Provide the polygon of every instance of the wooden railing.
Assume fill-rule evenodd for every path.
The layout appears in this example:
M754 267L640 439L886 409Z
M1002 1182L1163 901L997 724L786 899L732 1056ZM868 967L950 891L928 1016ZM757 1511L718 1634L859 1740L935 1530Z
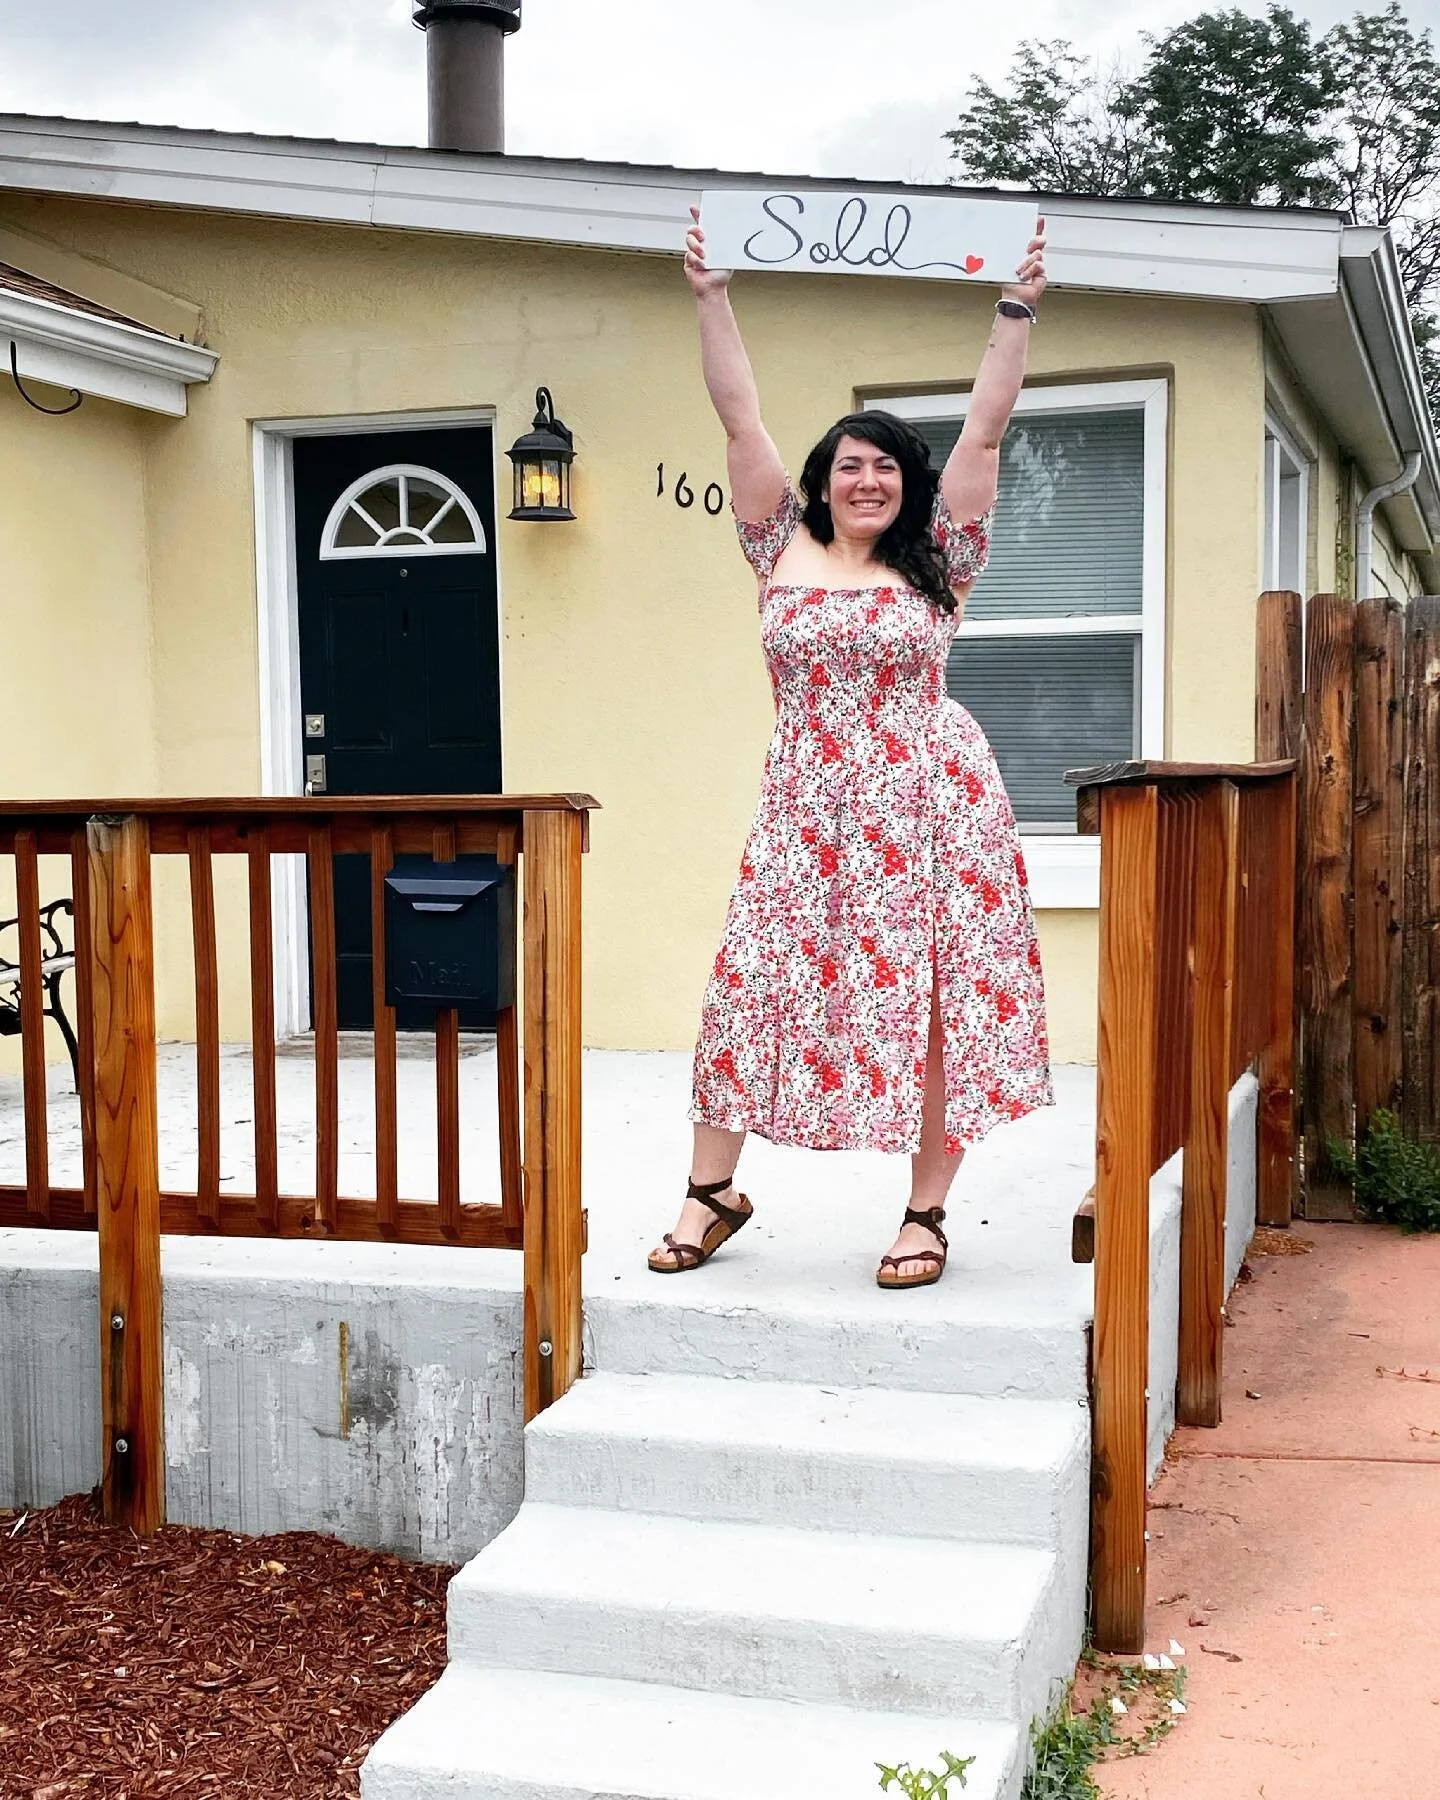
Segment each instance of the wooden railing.
M1094 1212L1092 1627L1099 1648L1134 1653L1143 1647L1145 1610L1151 1177L1183 1147L1177 1418L1182 1424L1218 1425L1222 1370L1229 1095L1234 1082L1254 1063L1260 1084L1257 1215L1262 1223L1289 1224L1294 1189L1293 1051L1295 764L1226 765L1136 762L1074 772L1080 830L1101 834L1097 1160Z
M99 1230L104 1502L107 1516L147 1531L164 1521L160 1235L178 1233L524 1248L524 1405L527 1419L564 1393L579 1375L581 1354L580 1015L581 856L588 843L589 796L515 796L0 803L0 855L13 857L20 940L25 1183L0 1188L0 1225ZM438 859L486 853L523 871L523 1088L515 1007L497 1014L500 1195L497 1204L463 1204L460 1183L460 1015L442 1010L435 1021L437 1192L434 1201L400 1197L396 1017L385 1001L385 875L405 852ZM183 858L188 869L194 965L198 1156L195 1192L160 1191L152 858ZM308 871L316 1116L313 1193L279 1191L271 858L303 856ZM375 1195L367 1199L341 1193L334 856L369 858L374 1019ZM73 901L83 1179L80 1188L55 1188L50 1178L40 946L41 858L64 857ZM221 1191L221 1042L214 861L242 858L248 890L255 1192Z

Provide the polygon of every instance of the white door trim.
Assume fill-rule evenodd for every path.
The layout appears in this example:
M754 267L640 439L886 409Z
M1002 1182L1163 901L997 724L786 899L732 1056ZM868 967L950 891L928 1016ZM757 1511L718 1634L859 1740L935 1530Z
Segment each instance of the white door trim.
M497 431L497 414L492 406L451 410L258 420L252 424L260 739L261 795L300 795L303 791L303 750L298 630L298 584L294 537L293 441L301 436L344 436L412 430L487 426ZM274 858L272 911L276 1032L281 1038L309 1030L308 921L303 857ZM499 513L498 479L493 468L497 520ZM500 679L503 718L503 628ZM497 565L497 610L502 608Z

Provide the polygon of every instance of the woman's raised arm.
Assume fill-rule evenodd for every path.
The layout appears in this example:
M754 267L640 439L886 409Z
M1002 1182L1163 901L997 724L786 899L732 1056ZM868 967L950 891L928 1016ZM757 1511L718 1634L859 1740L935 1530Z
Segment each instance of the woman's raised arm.
M703 376L713 405L727 435L727 467L735 512L742 521L769 519L780 506L785 486L785 471L778 452L762 422L755 379L729 299L730 271L707 268L698 208L692 207L693 226L687 236L684 269L697 303Z
M994 503L997 494L1000 446L1023 383L1031 322L997 314L987 347L978 370L961 434L947 461L940 480L945 502L953 521L960 524L982 517ZM1044 219L1040 220L1016 282L1002 287L1002 296L1035 309L1046 286Z

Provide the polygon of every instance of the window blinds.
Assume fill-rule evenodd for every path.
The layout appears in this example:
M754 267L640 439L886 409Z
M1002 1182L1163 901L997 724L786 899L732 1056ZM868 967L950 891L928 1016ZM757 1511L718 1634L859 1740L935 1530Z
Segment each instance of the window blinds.
M1126 635L956 639L946 675L949 694L971 712L992 744L1016 817L1023 829L1062 832L1075 830L1075 795L1062 779L1066 769L1122 760L1134 755L1137 742L1138 661L1139 637Z
M1142 611L1144 414L1139 408L1118 411L1017 414L1004 437L989 566L975 586L967 606L967 618L1033 620L1081 615L1138 614ZM929 444L934 464L942 467L958 435L961 420L914 420Z

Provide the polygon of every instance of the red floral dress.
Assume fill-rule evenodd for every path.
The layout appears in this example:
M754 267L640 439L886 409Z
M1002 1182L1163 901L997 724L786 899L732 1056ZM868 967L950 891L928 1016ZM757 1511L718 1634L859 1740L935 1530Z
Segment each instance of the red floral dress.
M761 579L762 640L779 712L756 811L704 1003L695 1061L693 1119L728 1130L752 1130L774 1142L820 1149L919 1150L933 978L943 1028L946 1148L954 1154L1001 1122L1052 1102L1041 970L1017 829L991 749L972 717L945 694L944 665L958 623L905 583L858 590L771 585L773 567L799 524L800 505L788 484L779 511L766 521L738 523L742 547ZM989 515L957 529L938 495L933 529L955 587L975 579L987 560Z

